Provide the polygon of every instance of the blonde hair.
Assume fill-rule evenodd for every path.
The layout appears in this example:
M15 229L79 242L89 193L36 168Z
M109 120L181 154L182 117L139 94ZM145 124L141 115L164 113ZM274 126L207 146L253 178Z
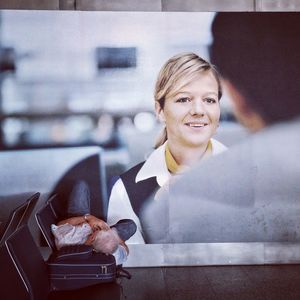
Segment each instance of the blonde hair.
M110 229L106 231L102 230L98 231L94 240L92 244L95 251L100 252L107 254L112 254L117 250L119 243L118 237L116 235L114 231L115 230Z
M190 82L200 73L207 71L211 71L215 78L217 82L218 86L218 99L220 100L222 96L222 89L219 75L215 67L211 64L205 60L194 53L183 53L174 56L167 61L163 66L160 71L158 75L155 87L154 96L155 102L159 103L161 109L164 109L165 99L175 94L184 86ZM155 149L164 143L167 139L167 132L165 126L162 132L157 140L155 145Z

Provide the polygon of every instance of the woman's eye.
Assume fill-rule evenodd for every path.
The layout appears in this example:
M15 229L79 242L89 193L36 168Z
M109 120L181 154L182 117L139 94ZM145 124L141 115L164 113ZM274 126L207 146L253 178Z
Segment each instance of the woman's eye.
M210 104L216 103L218 101L213 98L205 98L204 101Z
M176 103L185 103L191 101L191 99L187 97L182 97L178 99L177 98Z

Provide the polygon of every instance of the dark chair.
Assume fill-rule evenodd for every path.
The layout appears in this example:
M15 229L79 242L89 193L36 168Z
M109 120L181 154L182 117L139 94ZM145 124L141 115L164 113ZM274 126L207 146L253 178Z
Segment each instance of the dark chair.
M13 210L10 215L6 223L2 228L2 230L0 234L0 245L3 244L8 237L21 226L27 223L38 200L40 195L40 193L36 193L30 197L23 203Z
M46 205L39 210L35 215L37 223L49 247L51 248L52 252L56 250L55 241L54 242L54 237L51 231L51 224L57 224L59 220L59 216L57 213L57 208L60 204L59 199L57 195L53 195L49 200L48 198Z
M98 299L112 299L110 300L120 299L120 286L116 283L106 283L72 291L51 291L50 283L48 278L47 267L33 239L27 226L25 224L12 234L0 248L1 277L0 294L2 300L18 299L19 300L39 300L50 299L54 300L61 299L67 300L70 299L74 300L81 299L91 300Z
M36 205L38 200L39 200L40 194L38 191L37 193L36 193L26 200L27 206L24 214L18 226L19 227L23 226L23 225L27 224L28 221L31 216L34 209Z
M25 289L23 297L17 299L37 299L42 300L47 298L50 291L50 286L47 273L47 267L33 239L27 226L26 225L21 227L10 236L5 242L6 249L10 258L10 262L14 262L9 266L11 270L13 264L19 277L15 281L21 281L25 287ZM11 291L11 299L15 299L13 295L15 291Z

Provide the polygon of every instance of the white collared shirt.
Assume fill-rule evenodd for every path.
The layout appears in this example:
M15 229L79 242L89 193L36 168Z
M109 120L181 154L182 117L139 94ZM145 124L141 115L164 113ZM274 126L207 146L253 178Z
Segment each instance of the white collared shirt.
M136 223L137 227L137 231L126 243L136 244L139 243L145 243L142 233L142 228L138 217L133 210L123 182L120 178L115 184L112 189L108 209L108 215L107 219L110 226L116 223L121 219L132 219ZM168 170L165 158L165 152L166 142L163 145L153 151L137 174L135 181L136 183L147 179L152 177L156 177L158 185L161 187L165 185L169 180L172 176ZM211 138L212 148L212 155L218 154L228 149L223 144Z

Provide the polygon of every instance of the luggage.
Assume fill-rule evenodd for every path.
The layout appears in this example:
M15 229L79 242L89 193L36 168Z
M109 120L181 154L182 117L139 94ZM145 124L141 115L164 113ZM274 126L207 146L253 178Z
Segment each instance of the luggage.
M108 255L93 252L90 257L82 259L66 257L62 258L55 255L55 253L51 256L47 262L48 266L48 272L52 290L65 290L76 289L99 283L115 281L117 273L115 259L112 255Z
M124 277L131 278L130 274L126 271L122 269L122 266L116 266L116 262L114 256L93 251L92 246L82 245L78 245L66 246L57 251L55 245L54 237L51 231L51 224L57 224L59 218L55 208L58 207L58 202L59 200L55 194L53 197L48 200L46 204L36 215L36 220L49 246L53 252L47 261L49 278L51 283L51 289L56 290L69 290L76 289L104 282L111 282L115 281L117 277Z

